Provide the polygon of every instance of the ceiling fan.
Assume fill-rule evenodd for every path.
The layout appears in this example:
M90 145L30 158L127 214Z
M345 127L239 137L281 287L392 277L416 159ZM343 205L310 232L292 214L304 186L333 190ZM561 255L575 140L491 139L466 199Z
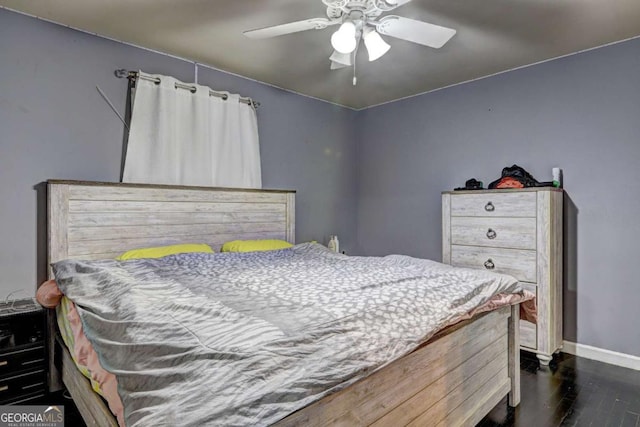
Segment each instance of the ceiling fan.
M390 47L382 38L380 34L405 40L422 45L434 48L440 48L455 35L456 30L421 21L415 20L394 15L380 16L407 3L412 0L321 0L327 7L327 18L313 18L264 28L245 31L244 35L253 39L264 39L313 29L321 30L331 26L340 25L339 29L332 34L331 41L334 51L330 57L332 70L354 65L354 77L353 84L356 85L355 68L355 56L361 40L363 40L369 56L369 61L375 61L387 53Z

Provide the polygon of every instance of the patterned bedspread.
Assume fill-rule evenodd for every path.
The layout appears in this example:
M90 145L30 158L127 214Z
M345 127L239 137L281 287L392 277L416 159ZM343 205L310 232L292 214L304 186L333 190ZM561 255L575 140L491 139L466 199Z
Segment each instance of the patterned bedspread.
M183 254L164 258L127 261L62 261L53 265L58 286L77 306L86 333L105 368L116 375L128 426L268 425L412 351L450 321L482 304L498 293L520 293L520 287L512 277L483 271L455 268L431 261L396 255L384 257L350 257L334 253L317 244L301 244L285 250L255 253Z

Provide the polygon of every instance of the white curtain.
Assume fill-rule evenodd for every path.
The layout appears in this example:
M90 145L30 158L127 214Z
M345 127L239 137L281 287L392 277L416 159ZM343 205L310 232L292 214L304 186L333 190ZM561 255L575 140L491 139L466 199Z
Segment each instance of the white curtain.
M192 91L177 87L185 84L167 76L144 74L140 72L133 97L132 117L122 182L252 188L261 188L261 168L256 114L253 106L241 102L238 94L229 94L226 100L216 96L210 96L210 87L192 84L185 85L196 89ZM158 84L143 77L160 79Z

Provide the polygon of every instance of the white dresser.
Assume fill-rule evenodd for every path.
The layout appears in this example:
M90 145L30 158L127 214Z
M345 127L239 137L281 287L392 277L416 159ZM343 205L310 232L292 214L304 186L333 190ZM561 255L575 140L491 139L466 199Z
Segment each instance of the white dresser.
M563 263L562 228L563 190L545 187L519 190L487 190L442 192L443 248L443 262L456 266L485 269L514 276L537 297L538 325L522 320L520 324L521 348L536 353L542 364L548 364L554 353L562 347L562 267Z

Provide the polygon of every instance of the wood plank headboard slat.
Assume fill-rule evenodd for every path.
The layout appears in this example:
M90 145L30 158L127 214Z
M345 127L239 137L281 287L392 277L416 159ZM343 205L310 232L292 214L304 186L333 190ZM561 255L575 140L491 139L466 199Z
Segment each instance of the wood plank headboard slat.
M74 200L103 200L126 201L135 201L142 200L146 201L177 202L181 201L194 202L241 202L246 200L246 192L218 191L214 192L200 189L196 190L178 189L173 191L167 192L168 188L144 188L144 192L141 192L142 187L128 187L124 188L100 186L93 187L89 186L81 187L71 187L69 197ZM256 202L261 201L265 203L284 203L288 194L279 192L275 193L268 192L262 193L252 191L252 195L251 199Z
M157 212L153 213L143 212L130 212L125 218L118 212L114 213L110 212L78 213L69 212L69 220L77 227L107 227L148 225L182 225L185 221L184 215L188 216L188 221L193 224L217 224L234 223L239 224L261 222L281 222L286 220L286 211L281 212L199 212L195 213L173 212Z
M227 233L266 232L275 232L282 231L282 222L275 221L273 222L231 223L209 224L194 223L186 225L182 224L174 225L145 225L102 226L86 227L70 227L68 233L68 239L70 243L85 240L109 240L125 235L131 238L143 238L148 235L161 233L166 236L172 236L176 237L190 235L194 236L210 234L211 235Z
M81 212L85 213L98 212L185 212L221 212L225 213L244 212L281 212L286 211L286 200L279 203L262 203L261 201L240 203L220 202L206 202L166 201L148 200L126 201L104 200L81 200L69 199L68 209L70 213Z

